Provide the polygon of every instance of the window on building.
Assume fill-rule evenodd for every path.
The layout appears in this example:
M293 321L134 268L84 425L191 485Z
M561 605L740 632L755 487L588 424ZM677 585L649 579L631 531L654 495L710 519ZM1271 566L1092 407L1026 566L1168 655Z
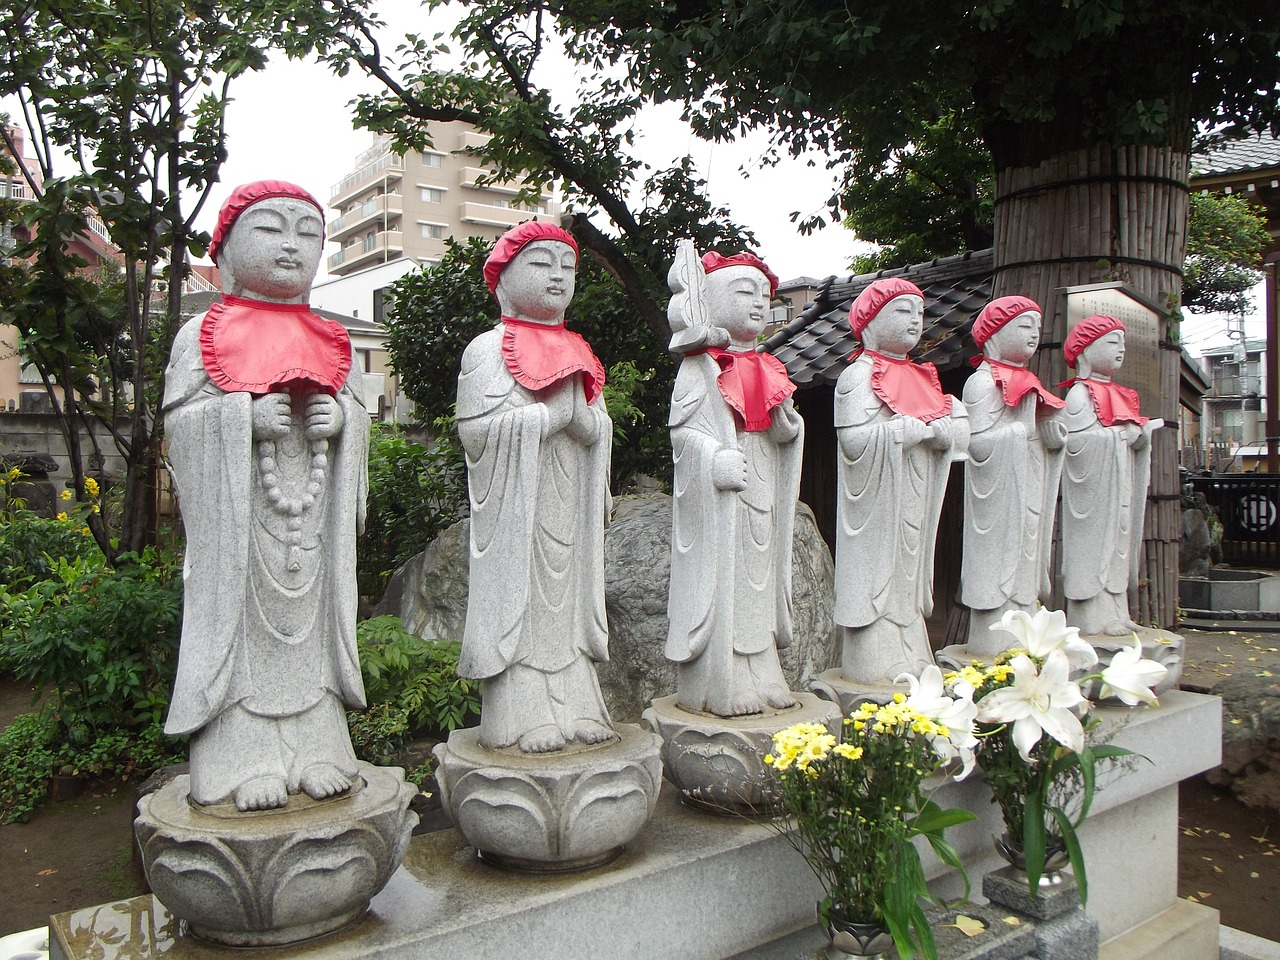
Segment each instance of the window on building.
M420 223L420 233L423 239L442 240L446 235L446 229L445 225L426 223Z
M387 322L387 316L393 303L393 290L389 287L381 287L374 290L373 295L373 319L375 323L385 326Z
M443 203L444 199L444 191L439 188L420 186L420 198L423 202L437 204Z
M511 201L499 198L495 198L491 200L490 205L497 208L506 209L511 209L512 205Z
M422 152L420 155L422 166L439 169L442 165L442 154Z

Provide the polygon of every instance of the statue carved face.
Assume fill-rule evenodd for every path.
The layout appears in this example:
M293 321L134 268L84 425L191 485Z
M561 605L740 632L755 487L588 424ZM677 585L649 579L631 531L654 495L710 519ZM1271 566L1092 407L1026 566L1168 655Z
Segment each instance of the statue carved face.
M892 299L878 312L863 331L862 340L868 349L893 357L904 357L918 344L923 332L924 301L919 297L907 294Z
M221 250L219 260L220 267L232 280L223 287L227 293L275 302L300 302L306 299L318 268L324 242L323 227L318 211L308 203L290 198L274 197L255 203L239 216Z
M743 265L718 269L707 275L707 291L712 322L727 331L733 343L742 346L753 346L756 338L765 327L769 302L770 282L761 271L751 266Z
M1097 374L1109 377L1114 375L1123 365L1126 350L1124 330L1113 330L1084 348L1081 358L1088 367L1089 374Z
M1041 323L1041 313L1029 311L1019 315L998 329L984 344L984 355L1003 362L1023 366L1035 353L1040 341Z
M546 239L529 242L502 271L495 292L504 315L545 323L557 323L561 321L575 291L576 254L570 246L557 240Z

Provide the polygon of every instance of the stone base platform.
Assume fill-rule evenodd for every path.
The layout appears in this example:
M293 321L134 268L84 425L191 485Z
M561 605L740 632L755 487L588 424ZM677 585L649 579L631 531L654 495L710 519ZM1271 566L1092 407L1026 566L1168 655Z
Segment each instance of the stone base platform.
M771 750L774 734L799 722L824 724L837 734L840 715L835 705L810 693L797 693L794 707L731 718L692 712L679 708L676 695L655 699L642 718L662 739L663 770L667 780L677 787L686 803L717 813L772 814L777 805L768 788L771 778L762 761Z
M657 736L632 724L617 724L618 740L542 754L524 754L516 747L492 750L480 745L478 728L456 730L434 750L439 764L436 775L445 808L466 839L489 861L515 869L550 872L589 869L615 858L643 827L653 813L661 782L660 744Z
M822 892L801 857L770 826L732 817L709 817L680 803L676 788L664 787L653 818L614 861L588 873L519 875L483 863L455 830L414 837L404 863L361 919L342 930L306 944L271 951L278 960L422 960L465 957L469 960L570 960L601 957L622 960L712 960L746 954L754 959L807 956L803 953L748 953L815 924L815 905ZM1102 765L1094 808L1079 833L1089 870L1089 912L1098 919L1102 960L1217 960L1216 911L1177 899L1177 782L1217 764L1220 750L1220 701L1213 697L1171 690L1156 709L1098 708L1101 736L1147 757ZM52 960L227 960L229 952L178 936L176 923L152 897L54 916L51 927ZM1006 865L994 852L992 837L1003 829L984 782L976 775L964 782L941 784L935 798L943 807L964 806L980 819L947 832L966 863L976 892L985 874ZM959 898L963 885L924 845L921 859L936 894Z
M844 677L841 668L837 667L824 671L811 681L810 688L818 697L838 705L843 716L847 716L863 702L872 702L881 705L889 703L897 693L907 694L909 690L908 684L882 683L870 683L850 680Z
M300 795L278 810L239 813L232 802L199 808L189 801L189 776L183 775L141 800L134 828L150 888L203 939L231 946L271 946L297 942L330 932L358 919L399 866L419 816L408 807L418 788L405 782L403 770L361 763L355 785L345 794L319 802Z

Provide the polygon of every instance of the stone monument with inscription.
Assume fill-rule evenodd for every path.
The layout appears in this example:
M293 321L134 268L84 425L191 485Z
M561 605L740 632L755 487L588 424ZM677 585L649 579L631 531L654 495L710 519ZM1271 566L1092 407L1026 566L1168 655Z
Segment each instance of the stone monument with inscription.
M682 241L668 277L674 294L668 308L675 350L683 354L672 397L670 420L674 467L667 657L677 665L677 694L656 699L643 717L663 738L664 771L691 803L756 810L765 804L763 759L776 732L799 721L835 724L839 716L833 705L810 694L789 691L777 653L792 643L792 535L805 430L790 398L795 388L780 361L756 348L778 280L760 258L745 252L726 257L713 251L699 259L691 241Z
M852 305L848 324L863 345L836 384L834 420L838 441L835 620L842 633L842 665L818 679L813 688L848 705L868 693L849 685L889 687L899 673L917 674L934 660L924 621L933 607L933 558L938 521L951 463L965 456L970 438L965 405L942 391L934 366L909 360L924 330L924 298L919 288L903 278L882 278L865 287Z
M177 675L165 731L190 735L190 772L140 802L135 828L148 881L157 897L203 940L238 946L274 945L317 936L358 918L400 863L416 818L407 808L416 791L396 768L378 768L355 760L343 708L365 706L356 648L355 541L364 518L369 420L346 329L311 312L306 303L323 245L323 209L306 190L282 181L260 181L237 188L221 210L210 251L223 277L223 298L179 331L167 371L163 404L169 457L187 533L183 629Z
M582 337L565 327L565 312L573 295L578 249L573 237L556 225L532 221L507 232L495 246L484 267L485 280L502 307L499 325L475 338L463 354L458 384L457 425L466 456L470 502L470 587L458 673L482 682L482 716L479 728L455 731L436 751L443 802L464 836L488 860L513 867L540 870L576 869L610 860L648 822L661 784L658 737L633 725L611 723L593 666L609 656L603 577L603 533L611 507L608 487L612 426L602 398L606 370Z

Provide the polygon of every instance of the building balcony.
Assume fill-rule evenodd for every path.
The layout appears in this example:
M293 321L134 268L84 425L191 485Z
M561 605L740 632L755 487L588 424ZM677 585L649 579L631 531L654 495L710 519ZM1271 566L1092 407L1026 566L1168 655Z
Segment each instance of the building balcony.
M1206 399L1240 399L1248 395L1259 396L1262 392L1261 378L1257 376L1224 374L1212 377L1210 393L1206 394Z
M528 210L495 206L481 203L465 202L460 205L461 222L506 228L512 227L533 218L538 215Z
M525 189L535 187L530 183L523 184L509 181L502 181L478 186L477 181L487 175L488 171L475 167L465 167L460 170L459 179L460 185L467 188L500 194L513 197ZM537 195L539 199L545 202L551 199L545 192L539 191Z
M402 212L403 202L400 194L385 194L374 198L355 210L350 211L330 222L328 229L328 239L341 242L353 232L385 217L399 217Z
M378 233L359 242L348 245L328 258L328 269L331 274L343 275L371 265L399 258L403 255L403 240L401 231L386 231Z
M366 164L345 177L332 188L329 206L339 207L373 182L380 181L398 181L402 178L404 167L403 158L397 155L388 153Z

